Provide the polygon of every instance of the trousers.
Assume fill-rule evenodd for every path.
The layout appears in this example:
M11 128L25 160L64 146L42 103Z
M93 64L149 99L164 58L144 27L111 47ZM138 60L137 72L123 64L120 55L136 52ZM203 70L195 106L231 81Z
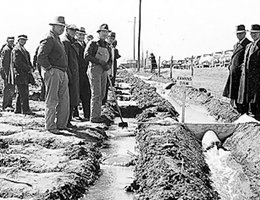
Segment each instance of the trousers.
M101 114L101 111L102 101L105 96L106 92L107 78L107 71L106 71L101 67L103 66L92 64L94 65L89 66L87 73L89 78L90 85L91 91L91 95L90 116L90 120L96 119L100 118Z
M61 129L66 128L68 122L69 116L70 101L69 100L68 77L66 72L60 70L55 68L51 68L50 70L46 71L43 72L44 81L46 89L45 110L45 128L49 130L56 129Z

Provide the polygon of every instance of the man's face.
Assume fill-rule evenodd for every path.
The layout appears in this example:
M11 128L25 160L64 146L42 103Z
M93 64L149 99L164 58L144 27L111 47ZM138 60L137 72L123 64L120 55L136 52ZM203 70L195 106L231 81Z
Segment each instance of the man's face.
M25 45L27 40L23 39L19 39L18 42L21 46L24 46Z
M77 32L76 37L76 39L82 42L85 40L85 34L83 33Z
M14 40L8 40L7 43L8 46L11 47L14 45Z
M260 32L250 32L251 37L253 40L254 41L258 40L260 37Z
M58 35L60 35L64 32L65 26L59 25L54 25L53 27L53 31Z
M76 31L78 30L72 29L67 29L67 31L68 35L72 37L73 38L75 38L76 34Z
M239 41L241 41L244 37L245 39L246 33L247 32L241 32L243 33L238 33L236 34Z
M107 42L110 44L111 44L115 41L115 37L108 36L107 38Z
M106 39L108 35L108 31L104 30L103 30L99 32L99 35L100 39L106 40L104 39Z

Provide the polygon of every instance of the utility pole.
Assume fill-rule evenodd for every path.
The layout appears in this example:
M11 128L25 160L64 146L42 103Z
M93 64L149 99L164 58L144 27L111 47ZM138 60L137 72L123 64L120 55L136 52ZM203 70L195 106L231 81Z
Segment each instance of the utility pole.
M134 25L133 30L133 60L135 60L135 34L136 30L135 32L136 24L136 17L134 17L134 23L133 27Z
M140 71L140 44L141 30L141 6L142 0L139 0L139 25L138 40L138 61L137 66L138 64L137 68L137 71Z

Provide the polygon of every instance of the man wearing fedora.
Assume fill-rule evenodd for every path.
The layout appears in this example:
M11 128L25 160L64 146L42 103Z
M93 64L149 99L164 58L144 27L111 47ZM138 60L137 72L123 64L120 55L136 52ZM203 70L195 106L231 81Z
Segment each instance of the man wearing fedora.
M229 76L227 80L226 85L224 89L223 96L224 96L231 99L230 104L235 108L236 108L239 113L243 114L247 112L248 108L248 104L244 103L245 104L240 104L237 102L239 86L240 82L241 72L241 65L243 64L245 51L247 45L251 42L250 40L246 38L246 31L245 26L241 24L236 27L236 34L238 41L234 46L229 67Z
M76 40L75 37L78 30L78 29L75 24L71 24L66 27L66 33L63 38L62 42L65 48L66 53L68 57L68 68L67 72L69 80L69 86L70 106L70 113L67 126L69 128L76 128L76 126L71 124L73 113L76 107L78 106L79 102L79 74L78 59L79 53L77 48L75 44Z
M46 90L45 109L45 128L51 132L56 133L63 129L67 129L67 125L69 116L69 105L70 107L69 99L68 78L67 74L68 64L68 59L66 54L65 49L59 37L64 31L66 25L65 20L63 16L59 16L54 18L53 22L49 23L51 27L50 31L47 35L40 43L38 53L37 61L40 66L42 70L45 83Z
M80 99L82 104L83 110L84 118L81 118L79 115L78 109L77 108L75 109L73 117L77 118L82 121L88 121L90 116L90 103L91 93L89 80L87 74L88 64L84 58L84 53L86 46L85 40L86 32L84 27L80 27L76 34L76 40L75 44L78 50L79 56L78 55L79 75L79 85Z
M14 72L13 68L10 67L12 63L10 62L12 61L11 57L11 53L14 46L14 37L7 37L7 42L5 46L3 48L1 52L1 60L0 58L1 66L0 73L3 80L4 80L3 97L2 109L5 111L13 111L12 100L15 92L14 77Z
M26 44L28 37L25 35L19 35L18 38L18 42L15 46L12 51L12 62L14 70L15 78L15 83L17 91L16 102L15 113L32 114L33 114L29 106L29 83L33 83L31 79L32 78L33 78L32 74L33 68L32 64L30 60L30 56L29 52L25 49L24 45Z
M253 24L251 27L250 33L252 40L254 41L249 44L246 46L244 61L242 67L242 71L239 90L238 95L238 103L242 104L244 103L248 103L249 107L248 114L254 117L258 120L260 119L260 40L260 25L258 24Z
M99 39L97 41L93 41L88 44L84 54L85 59L90 62L90 64L87 72L89 78L91 90L91 104L90 121L94 123L103 123L107 120L101 116L101 111L102 101L105 96L106 91L107 77L107 71L111 66L111 54L109 44L105 40L110 32L107 24L102 24L97 31L99 35Z

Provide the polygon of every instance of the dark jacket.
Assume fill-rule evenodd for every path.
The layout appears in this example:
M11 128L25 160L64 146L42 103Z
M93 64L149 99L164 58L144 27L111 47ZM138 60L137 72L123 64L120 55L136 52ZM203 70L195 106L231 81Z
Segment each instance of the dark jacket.
M24 49L23 51L22 47L18 44L13 48L12 53L12 61L15 73L15 84L29 84L31 81L32 75L31 77L31 72L33 69L33 67L30 60L30 55L28 51Z
M1 66L0 64L1 68L1 70L0 68L2 78L5 80L8 78L10 71L11 58L11 54L13 47L9 47L8 45L5 45L2 50L1 53L1 60L0 58Z
M79 51L75 44L76 40L73 38L71 38L67 33L62 40L63 46L64 44L66 55L67 53L68 61L68 70L67 70L69 81L69 87L70 101L70 105L73 106L77 106L79 102L79 68L78 63Z
M59 38L56 34L51 31L50 32L40 43L37 60L38 64L48 70L52 68L56 68L62 70L62 71L66 71L68 67L68 60L64 47L61 42Z
M241 44L239 43L234 46L233 53L231 57L231 59L229 67L229 77L228 77L226 85L224 89L223 96L233 99L237 100L239 87L241 74L241 65L243 64L245 51L246 46L250 43L250 39L249 41L246 37L242 42Z
M111 48L110 48L108 43L106 41L102 40L97 40L99 41L93 41L89 42L85 50L84 57L88 63L89 61L90 63L90 65L97 64L95 65L100 65L99 60L96 58L95 57L99 46L102 47L107 48L109 52L110 56L108 57L110 57L107 63L110 65L112 64L111 55Z
M81 43L78 40L77 42L76 40L75 45L78 50L78 58L79 74L81 76L86 76L87 68L88 67L87 64L86 60L84 58L84 52L86 47L86 43L85 42Z
M238 97L238 103L256 103L260 101L260 41L258 41L255 46L253 42L247 45L245 53L244 62L242 66L242 71L239 90Z

